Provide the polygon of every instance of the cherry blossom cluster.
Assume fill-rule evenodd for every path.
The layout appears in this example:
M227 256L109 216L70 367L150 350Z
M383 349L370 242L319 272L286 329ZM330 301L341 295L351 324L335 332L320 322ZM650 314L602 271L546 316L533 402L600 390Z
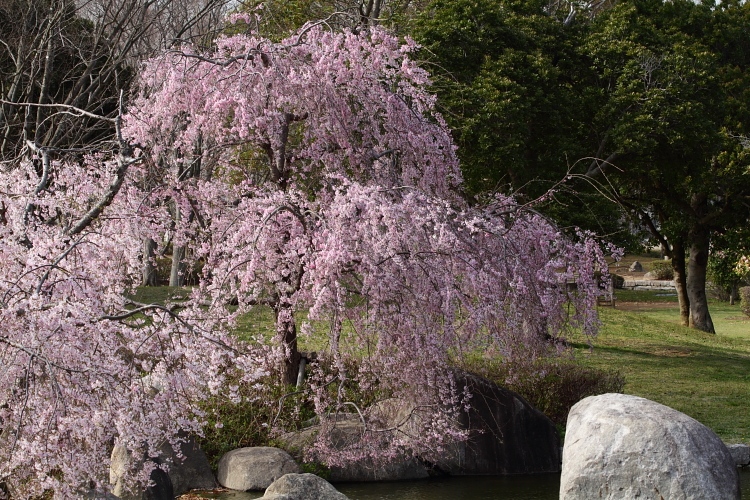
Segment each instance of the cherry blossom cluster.
M735 267L735 272L741 276L750 277L750 256L741 256L738 261Z
M262 363L250 359L252 354L227 349L235 343L226 331L200 329L167 310L131 303L127 297L140 271L139 242L144 236L140 206L144 195L131 183L125 184L109 208L85 230L73 235L69 229L107 189L117 165L96 155L81 162L53 163L54 180L40 190L35 161L24 162L0 175L0 205L2 212L0 231L0 374L0 481L14 498L33 498L52 491L56 498L81 498L91 486L107 489L109 457L115 440L128 446L136 456L154 453L165 440L180 440L179 431L200 431L204 418L195 411L195 402L223 385L222 376L227 367L242 366L248 381L262 375Z

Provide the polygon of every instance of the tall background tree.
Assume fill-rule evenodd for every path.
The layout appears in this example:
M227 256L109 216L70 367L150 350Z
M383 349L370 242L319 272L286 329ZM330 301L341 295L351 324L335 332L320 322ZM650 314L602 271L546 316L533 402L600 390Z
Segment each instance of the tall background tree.
M50 161L82 156L86 152L117 150L113 124L141 62L161 51L178 47L184 43L207 45L221 32L228 2L224 0L178 0L163 2L139 1L126 3L108 0L86 0L81 2L46 0L11 0L0 3L0 158L3 168L13 168L21 158L35 158L39 190L47 189L55 174ZM143 245L144 263L143 284L156 284L154 257L156 242L148 237ZM178 245L174 247L174 284L181 284L183 248ZM147 178L152 182L161 177L157 167L164 168L163 164L154 166L154 173Z
M141 60L184 42L210 42L220 29L226 3L222 0L189 0L154 3L149 1L121 3L107 0L89 0L81 2L45 0L9 0L0 3L0 73L0 128L2 135L0 146L0 161L9 162L34 148L44 148L57 151L74 148L96 148L98 141L111 139L114 131L110 122L95 119L71 108L111 118L117 115L120 90L127 90Z
M582 226L629 248L638 248L647 233L672 257L684 324L713 332L706 296L706 268L712 236L743 224L748 218L747 133L747 6L739 3L697 4L691 2L629 1L578 6L537 2L446 2L438 0L431 2L413 32L439 75L435 86L441 106L456 137L469 189L473 193L499 190L516 193L522 199L532 199L566 176L569 182L541 210L563 227Z
M750 191L746 151L738 137L747 134L747 106L737 94L747 92L736 80L747 68L747 53L739 47L747 46L746 34L739 30L725 30L727 23L737 26L747 19L747 7L738 5L719 7L689 2L620 2L595 19L583 46L598 77L599 100L592 121L592 149L601 160L590 163L586 176L605 175L611 188L610 194L648 229L672 259L683 324L714 333L707 302L706 273L713 235L745 223L749 215L747 202Z
M409 34L419 12L423 10L430 0L292 0L252 0L241 4L236 11L241 14L250 14L245 21L252 31L276 40L283 38L309 22L319 22L331 29L338 30L346 28L357 30L375 26L382 26L399 35Z

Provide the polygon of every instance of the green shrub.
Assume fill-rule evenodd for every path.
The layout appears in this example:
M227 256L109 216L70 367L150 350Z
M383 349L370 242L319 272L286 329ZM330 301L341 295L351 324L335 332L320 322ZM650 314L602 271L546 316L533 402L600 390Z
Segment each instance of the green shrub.
M540 360L533 363L517 363L512 366L506 363L486 363L474 371L500 385L520 394L532 405L542 412L560 428L565 428L570 408L585 397L607 393L622 392L624 388L624 377L617 371L600 369L583 366L570 359L553 358Z
M314 462L302 462L301 467L303 473L309 473L314 474L326 480L330 480L331 474L330 468L323 464L322 463L313 461Z
M740 305L741 309L745 315L750 316L750 286L746 287L739 288L740 301Z
M654 279L661 280L674 280L674 272L672 266L671 261L655 261L650 264L651 268L650 272Z
M312 417L314 413L311 405L302 398L295 396L296 388L276 383L270 376L258 384L238 384L233 399L224 394L217 395L201 403L200 408L205 413L206 423L203 430L204 435L199 441L201 447L205 452L212 468L216 470L218 462L225 453L237 448L259 446L273 446L273 430L285 429L290 431L301 428L301 422ZM282 405L281 411L278 404Z
M622 289L624 285L625 279L624 277L617 274L611 273L610 277L612 281L612 284L615 289ZM600 287L603 287L602 282L602 276L601 272L597 271L594 274L595 279L600 283Z

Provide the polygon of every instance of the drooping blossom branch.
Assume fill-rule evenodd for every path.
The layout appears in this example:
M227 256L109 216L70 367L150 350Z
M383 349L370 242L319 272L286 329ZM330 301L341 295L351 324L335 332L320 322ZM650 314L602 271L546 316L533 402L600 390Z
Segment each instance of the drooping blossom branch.
M335 426L336 414L352 409L342 389L350 384L361 390L403 399L420 408L446 408L445 413L422 419L425 449L435 449L463 436L451 423L471 397L456 390L452 373L464 356L483 351L509 360L547 355L562 347L553 340L576 328L591 336L598 328L594 302L600 291L594 271L607 270L600 247L586 234L573 242L542 217L508 197L496 196L487 206L469 206L461 196L462 177L448 129L425 88L430 78L410 57L415 43L402 44L383 30L332 33L312 24L278 44L249 34L222 38L211 52L174 51L148 62L126 124L127 135L157 159L167 154L177 163L190 156L196 142L210 136L216 149L200 161L213 164L213 178L182 187L206 224L182 229L194 239L195 258L201 260L205 274L192 299L212 306L194 313L209 322L238 318L261 302L271 305L275 317L278 377L293 385L297 379L298 335L313 331L313 323L329 325L329 353L318 353L336 368L320 363L310 379L312 399L322 421ZM376 455L382 458L415 443L376 437L377 447L365 440L354 450L333 450L324 431L313 453L330 464ZM362 410L362 418L378 418Z

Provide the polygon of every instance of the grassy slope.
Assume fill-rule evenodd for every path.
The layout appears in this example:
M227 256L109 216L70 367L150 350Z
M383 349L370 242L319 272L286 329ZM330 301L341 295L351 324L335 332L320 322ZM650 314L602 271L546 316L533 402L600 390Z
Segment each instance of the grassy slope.
M592 350L579 345L579 360L594 367L619 369L626 377L625 392L654 400L688 414L711 428L726 441L750 443L750 344L750 319L743 318L738 306L713 303L711 309L718 335L710 335L680 326L676 302L665 303L663 296L654 297L660 304L647 303L649 292L642 292L637 296L628 297L628 293L619 293L619 309L604 308L600 309L603 326ZM626 302L629 298L641 301L636 304Z
M750 318L743 317L738 307L714 302L710 308L719 335L710 335L679 326L676 298L659 292L638 292L618 291L618 309L601 308L602 329L591 350L583 343L577 346L579 359L582 363L601 368L620 370L626 377L625 392L654 400L684 412L710 427L726 441L750 443L750 337ZM255 335L269 337L273 335L273 313L267 308L257 308L241 322L239 336L248 339ZM145 302L163 302L168 296L179 299L166 287L139 290L135 300ZM300 337L300 349L305 350L321 350L325 343L325 326L321 325L319 338Z

